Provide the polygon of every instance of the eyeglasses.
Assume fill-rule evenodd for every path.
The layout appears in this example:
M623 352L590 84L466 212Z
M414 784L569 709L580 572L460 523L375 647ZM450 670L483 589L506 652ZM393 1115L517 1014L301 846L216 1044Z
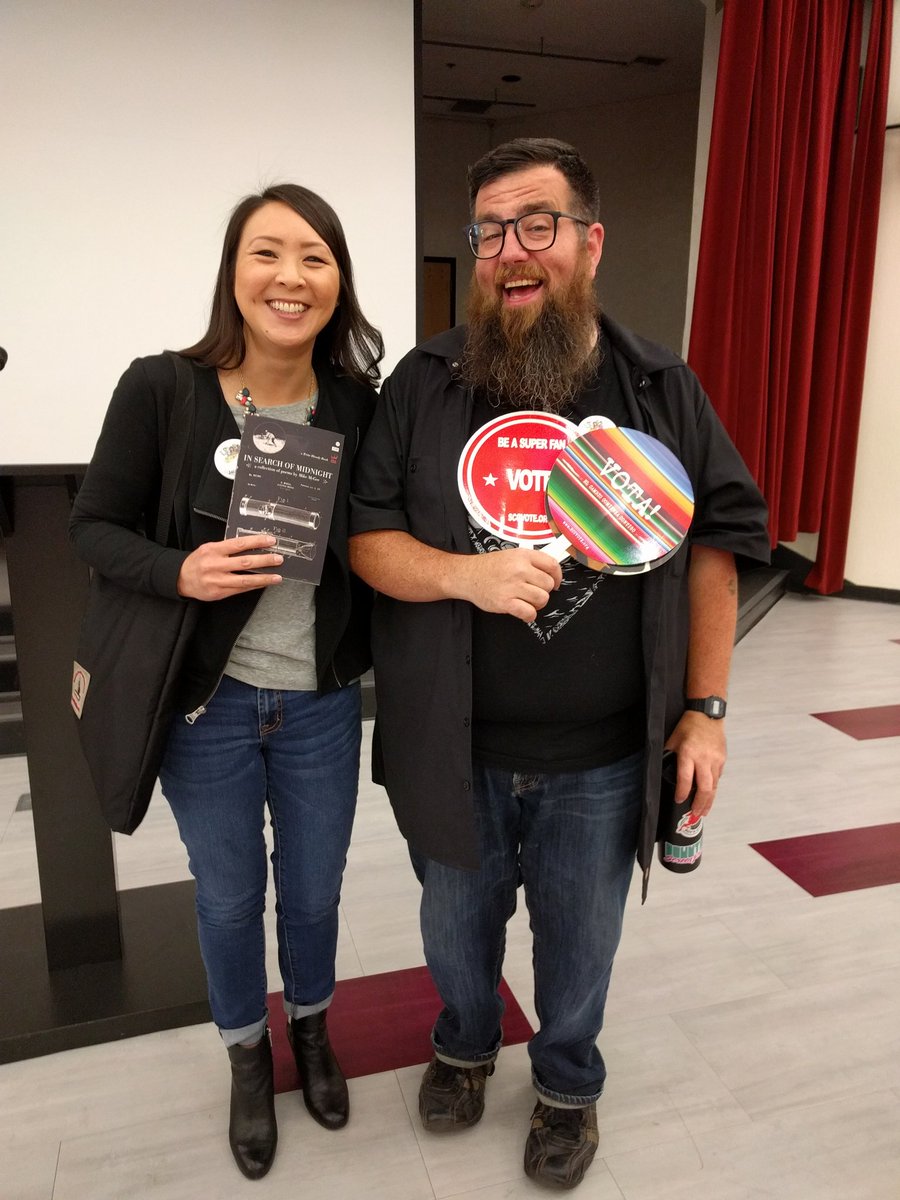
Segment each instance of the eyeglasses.
M552 246L556 240L559 218L567 218L587 227L589 222L571 214L558 211L539 211L500 221L486 221L473 223L465 229L471 251L478 259L488 259L498 256L503 249L507 228L512 226L520 246L525 250L534 251L546 250Z

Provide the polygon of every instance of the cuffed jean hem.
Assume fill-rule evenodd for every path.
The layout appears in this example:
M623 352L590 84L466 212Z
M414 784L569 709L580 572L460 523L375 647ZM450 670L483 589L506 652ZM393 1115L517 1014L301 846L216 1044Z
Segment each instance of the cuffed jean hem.
M476 1060L463 1060L451 1057L440 1051L435 1047L435 1055L437 1059L451 1066L466 1069L472 1069L495 1061L496 1057L495 1053L488 1054Z
M539 1100L550 1107L565 1109L580 1109L595 1103L600 1099L603 1091L602 1087L595 1093L587 1095L579 1095L554 1092L547 1089L538 1081L536 1075L532 1071L532 1083Z
M268 1014L264 1014L260 1020L249 1025L235 1029L219 1029L219 1033L226 1048L243 1043L254 1043L259 1041L265 1034L268 1022Z
M331 1005L333 998L333 993L324 1000L315 1004L305 1005L288 1002L285 998L283 1001L283 1007L286 1014L292 1019L297 1019L316 1014L325 1010Z
M452 1066L467 1069L471 1069L495 1061L501 1047L499 1040L494 1047L486 1052L465 1058L456 1057L446 1052L432 1032L431 1040L435 1055L438 1059Z

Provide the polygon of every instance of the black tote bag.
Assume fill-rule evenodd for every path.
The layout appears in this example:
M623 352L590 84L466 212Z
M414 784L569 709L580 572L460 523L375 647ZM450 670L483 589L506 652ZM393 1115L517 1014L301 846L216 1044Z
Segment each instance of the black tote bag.
M130 590L93 571L73 672L72 707L78 719L79 738L105 820L114 832L132 834L145 816L161 764L174 705L175 689L198 615L198 602L177 600ZM163 475L156 531L156 542L166 545L193 430L194 396L191 364L173 354L178 382L163 458Z

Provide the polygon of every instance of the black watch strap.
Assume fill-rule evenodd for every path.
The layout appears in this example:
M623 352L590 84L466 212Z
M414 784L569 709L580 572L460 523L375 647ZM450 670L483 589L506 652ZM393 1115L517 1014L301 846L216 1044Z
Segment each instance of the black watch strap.
M727 705L725 698L715 695L706 697L686 699L684 703L685 709L700 712L712 719L721 719L725 717Z

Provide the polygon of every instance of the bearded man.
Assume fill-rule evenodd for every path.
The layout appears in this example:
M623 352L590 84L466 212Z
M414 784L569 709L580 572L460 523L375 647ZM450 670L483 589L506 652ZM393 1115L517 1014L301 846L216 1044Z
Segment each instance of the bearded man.
M628 332L600 313L592 288L603 246L596 181L576 149L553 139L516 139L489 152L468 171L472 216L467 238L475 260L469 325L438 335L406 356L385 384L368 438L357 458L350 564L378 593L373 631L377 705L374 777L385 784L422 886L421 922L426 959L444 1005L433 1030L434 1057L422 1080L419 1103L422 1125L435 1133L465 1129L479 1121L501 1042L502 1001L498 994L507 925L522 883L531 923L538 1031L528 1044L537 1099L525 1145L525 1173L546 1186L571 1188L581 1181L599 1145L596 1108L607 1072L597 1045L635 854L646 878L655 844L663 747L677 751L679 801L696 785L693 813L708 814L725 760L724 709L737 606L734 554L768 561L765 505L692 372L675 355ZM514 547L469 521L456 484L459 456L471 434L495 416L520 409L548 410L577 422L594 414L660 438L680 459L692 483L696 511L687 544L650 574L603 575L569 558L563 567L541 550Z

